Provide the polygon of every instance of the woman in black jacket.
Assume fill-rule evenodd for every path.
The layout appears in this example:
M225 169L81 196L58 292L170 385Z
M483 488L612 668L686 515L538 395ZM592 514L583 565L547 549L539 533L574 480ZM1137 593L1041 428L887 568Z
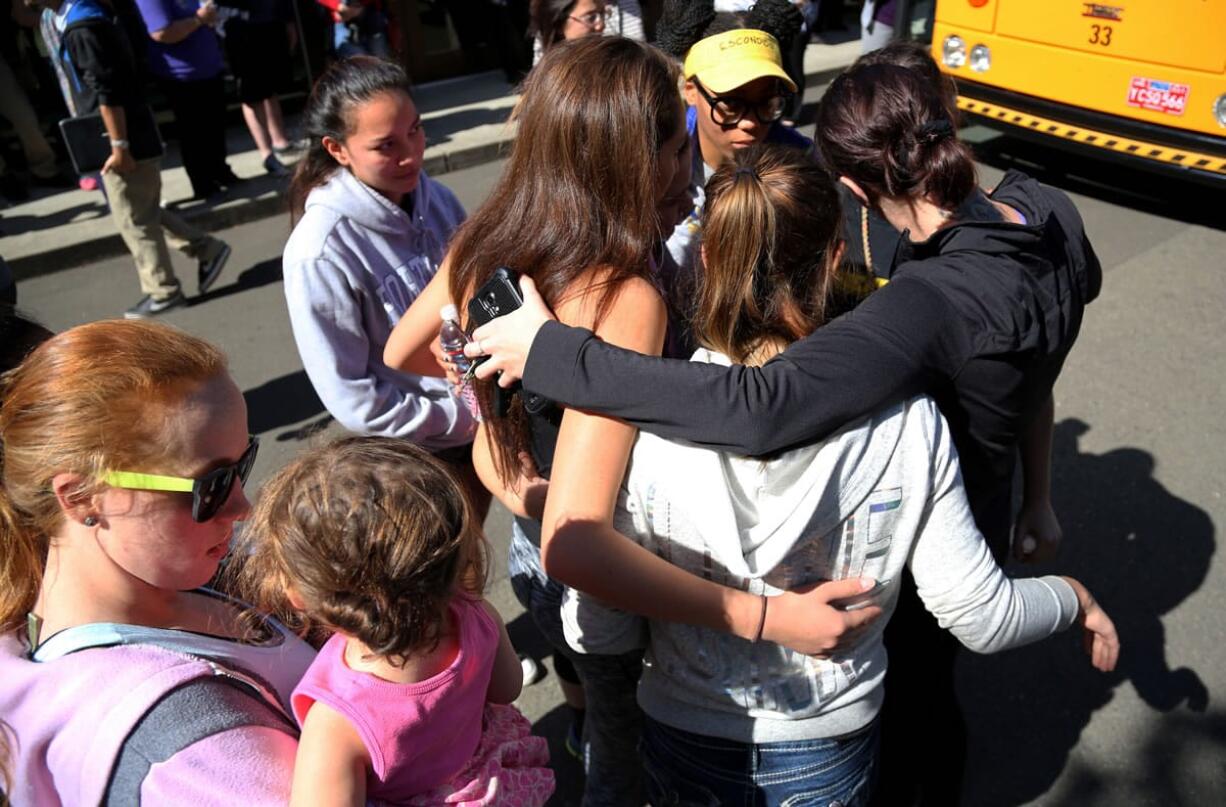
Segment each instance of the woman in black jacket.
M999 558L1010 540L1013 465L1022 446L1026 487L1018 535L1032 531L1042 538L1059 534L1047 495L1053 384L1079 332L1084 306L1100 292L1101 268L1070 199L1017 172L1009 172L990 195L977 187L971 152L958 140L940 89L915 71L894 65L855 65L832 83L819 110L818 142L826 163L854 193L904 234L889 283L851 312L795 344L763 367L722 367L646 357L603 344L586 331L548 322L542 308L533 305L475 332L476 347L492 355L478 375L502 371L505 384L522 375L525 389L567 405L616 416L661 436L752 455L767 454L821 439L856 418L920 392L933 395L951 426L976 520ZM963 758L956 727L947 738L925 744L937 754L915 764L926 772L925 801L956 804L961 775L948 764ZM926 645L922 676L890 667L919 687L918 693L887 684L906 704L942 709L936 689L951 697L950 652L935 653ZM604 575L640 575L639 563L614 566L619 553L588 545L583 552ZM936 641L937 631L911 627L895 616L910 642ZM886 748L882 767L895 779L899 762ZM918 716L904 722L930 731L938 724ZM895 645L899 658L917 655Z

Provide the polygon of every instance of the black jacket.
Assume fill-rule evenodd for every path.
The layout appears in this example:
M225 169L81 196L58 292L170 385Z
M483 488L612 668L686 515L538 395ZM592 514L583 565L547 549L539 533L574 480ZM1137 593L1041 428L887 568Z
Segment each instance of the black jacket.
M145 104L141 82L132 46L122 24L113 18L90 18L69 24L62 36L62 52L66 62L65 66L81 115L96 111L100 104L135 109Z
M1098 295L1102 269L1069 197L1017 172L1009 172L991 196L1024 214L1026 225L994 221L963 221L942 229L925 243L904 245L890 282L851 312L824 326L760 368L720 366L647 357L604 344L587 331L549 322L534 341L523 380L526 389L565 404L617 416L653 433L747 455L762 455L825 438L845 424L889 404L923 392L934 397L950 424L979 526L994 544L1007 539L1013 466L1019 438L1048 395L1080 330L1084 306Z

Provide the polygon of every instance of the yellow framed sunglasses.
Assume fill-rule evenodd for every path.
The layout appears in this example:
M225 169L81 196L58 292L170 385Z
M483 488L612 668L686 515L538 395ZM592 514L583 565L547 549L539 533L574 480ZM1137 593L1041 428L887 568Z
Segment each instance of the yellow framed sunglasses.
M192 505L192 519L200 524L214 517L228 499L236 479L242 484L246 483L257 455L259 443L258 437L250 436L248 446L237 462L211 470L197 479L127 471L107 471L100 480L114 488L141 490L191 493L193 498Z

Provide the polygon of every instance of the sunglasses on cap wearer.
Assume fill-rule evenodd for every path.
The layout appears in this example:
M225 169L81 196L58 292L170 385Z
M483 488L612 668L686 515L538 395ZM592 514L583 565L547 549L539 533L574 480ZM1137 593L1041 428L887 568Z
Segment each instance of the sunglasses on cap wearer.
M755 119L763 124L775 123L784 116L791 94L786 92L779 92L758 103L754 103L733 95L711 95L696 76L692 76L691 80L699 93L710 107L710 115L713 122L721 127L730 128L740 123L752 109Z
M242 484L246 483L257 455L259 439L250 435L248 446L237 462L214 469L195 479L190 478L124 471L110 471L103 474L101 481L112 487L125 489L172 492L190 492L192 496L192 519L200 524L214 517L228 499L236 479Z

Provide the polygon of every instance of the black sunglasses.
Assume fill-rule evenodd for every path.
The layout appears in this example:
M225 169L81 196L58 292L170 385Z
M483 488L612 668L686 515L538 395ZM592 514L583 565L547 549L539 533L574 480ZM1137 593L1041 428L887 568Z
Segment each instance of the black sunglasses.
M214 517L228 499L236 480L245 485L254 464L258 450L259 438L249 435L249 444L237 462L214 469L195 479L190 478L122 471L110 471L103 474L101 482L116 488L174 492L190 492L192 496L192 519L200 524Z
M710 115L713 122L721 127L730 128L740 123L752 109L755 119L763 124L773 123L781 119L792 96L786 92L779 92L760 102L754 103L732 95L711 95L695 75L691 80L699 93L710 106Z

